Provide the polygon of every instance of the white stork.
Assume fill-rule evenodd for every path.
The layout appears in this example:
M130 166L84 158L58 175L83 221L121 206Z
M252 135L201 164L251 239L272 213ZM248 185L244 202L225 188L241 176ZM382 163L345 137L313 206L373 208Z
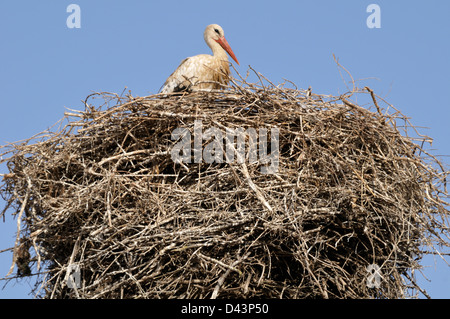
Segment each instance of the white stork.
M224 85L228 84L230 71L227 52L239 66L239 63L230 46L225 38L223 29L218 24L212 24L207 26L204 32L204 39L208 46L211 48L213 55L203 54L198 55L184 59L179 66L167 79L162 88L161 93L170 93L174 92L200 90L220 89Z

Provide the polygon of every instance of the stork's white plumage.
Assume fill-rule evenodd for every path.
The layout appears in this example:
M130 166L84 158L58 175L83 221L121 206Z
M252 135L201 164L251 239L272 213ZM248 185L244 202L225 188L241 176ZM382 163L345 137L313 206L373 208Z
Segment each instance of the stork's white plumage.
M164 84L161 93L168 93L184 91L206 90L223 88L222 85L228 84L230 71L227 52L238 65L239 63L235 55L224 36L224 31L218 24L212 24L207 26L204 32L204 39L208 46L211 48L213 55L202 54L184 59L179 66L168 78Z

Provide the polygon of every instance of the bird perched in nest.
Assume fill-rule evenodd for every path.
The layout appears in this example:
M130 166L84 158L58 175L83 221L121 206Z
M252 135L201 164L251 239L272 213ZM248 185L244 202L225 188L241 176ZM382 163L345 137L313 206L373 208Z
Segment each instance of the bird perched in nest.
M216 24L212 24L207 26L204 32L204 39L208 46L211 48L213 55L203 54L198 55L184 59L179 66L167 79L162 88L161 93L168 93L185 91L204 90L219 89L228 84L230 71L227 52L235 62L239 65L238 60L224 36L224 32L221 26Z

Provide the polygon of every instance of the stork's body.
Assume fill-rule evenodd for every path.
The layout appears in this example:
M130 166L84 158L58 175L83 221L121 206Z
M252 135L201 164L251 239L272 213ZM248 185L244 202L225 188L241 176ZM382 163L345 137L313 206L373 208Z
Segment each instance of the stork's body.
M169 77L164 84L161 93L168 93L184 91L207 90L224 88L222 86L228 84L230 71L227 53L239 64L231 48L225 38L223 30L219 25L213 24L206 27L204 34L205 41L212 50L213 55L202 54L184 59L179 66Z

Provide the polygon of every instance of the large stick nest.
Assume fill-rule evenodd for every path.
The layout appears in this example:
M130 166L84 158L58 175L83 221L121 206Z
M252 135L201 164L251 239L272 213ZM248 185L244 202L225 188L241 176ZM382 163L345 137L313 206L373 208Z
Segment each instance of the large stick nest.
M388 104L385 111L378 104L383 101L368 88L336 97L319 95L262 81L258 84L236 84L229 90L218 92L201 92L172 96L153 95L145 97L120 96L108 93L93 94L87 98L85 111L68 111L60 126L26 141L5 146L2 162L6 162L10 172L4 175L1 193L9 209L16 216L19 231L13 249L18 278L38 273L35 295L46 298L246 298L255 297L278 298L402 298L426 293L416 283L415 272L423 255L429 253L442 253L442 246L448 247L448 213L446 199L445 179L448 174L439 161L422 148L426 137L410 138L407 133L414 129L405 117ZM188 154L192 162L175 163L170 153L180 141L171 139L176 128L188 128L194 148L194 121L201 121L203 133L213 127L225 136L230 129L254 129L259 134L264 127L267 131L267 145L272 139L271 128L279 129L279 159L275 172L265 172L261 169L268 166L259 155L255 161L248 158L231 161L223 155L223 163L194 162L194 152ZM349 99L359 95L373 99L373 107L364 108ZM211 149L212 139L203 139L202 150ZM79 273L79 286L67 284L75 278L74 269ZM373 270L379 268L378 285ZM268 152L277 150L269 145ZM251 144L247 135L246 146Z

